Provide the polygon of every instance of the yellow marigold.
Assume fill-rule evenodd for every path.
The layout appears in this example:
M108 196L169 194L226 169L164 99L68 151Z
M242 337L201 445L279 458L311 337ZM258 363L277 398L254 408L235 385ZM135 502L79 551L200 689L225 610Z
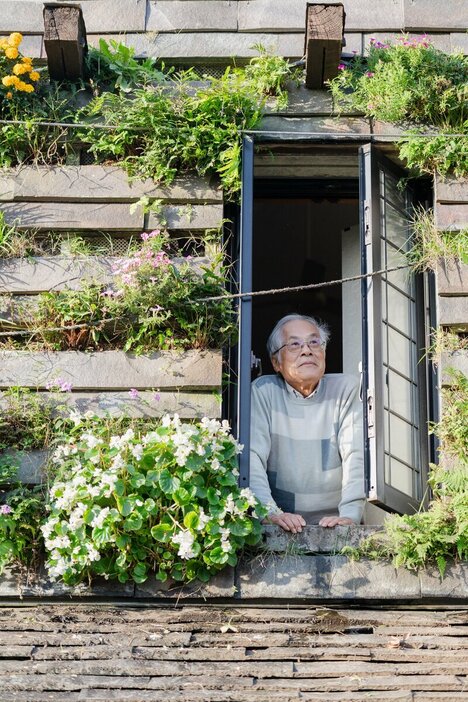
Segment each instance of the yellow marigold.
M9 90L6 94L6 98L9 99L11 99L13 96L12 92L10 91Z
M32 58L28 56L23 56L21 60L22 60L23 63L27 64L31 64L32 62Z
M2 38L0 38L0 50L6 49L5 48L9 45L6 39Z
M10 59L16 59L19 55L18 51L16 47L11 47L11 46L5 49L5 56Z
M2 78L2 84L6 87L10 87L12 84L13 86L13 80L15 77L16 76L7 75Z
M28 72L28 68L23 64L18 63L14 65L12 70L15 75L20 75Z
M23 37L21 33L17 32L12 32L14 33L11 33L8 40L10 45L15 46L13 47L18 47L19 45L22 41Z
M40 77L40 74L36 71L31 71L29 75L29 78L33 81L38 81Z
M34 91L34 86L30 84L25 84L25 87L23 88L24 92L30 93Z

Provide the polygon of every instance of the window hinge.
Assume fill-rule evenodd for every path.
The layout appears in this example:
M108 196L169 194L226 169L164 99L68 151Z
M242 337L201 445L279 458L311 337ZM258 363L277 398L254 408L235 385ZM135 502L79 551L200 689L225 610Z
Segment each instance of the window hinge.
M367 426L368 438L373 438L375 435L375 423L374 400L373 395L370 389L367 392Z
M251 353L251 371L256 370L257 372L257 377L261 376L262 374L262 363L261 359L254 354L252 350Z
M369 203L366 199L364 202L364 240L366 245L371 244L370 218L370 207Z

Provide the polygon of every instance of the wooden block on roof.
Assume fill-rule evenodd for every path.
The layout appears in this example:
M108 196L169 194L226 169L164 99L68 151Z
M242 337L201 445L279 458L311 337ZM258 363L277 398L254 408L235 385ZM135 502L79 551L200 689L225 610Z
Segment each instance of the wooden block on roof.
M308 88L318 89L322 88L325 82L335 77L338 73L338 66L341 56L345 21L345 14L344 7L341 3L331 4L315 4L307 3L306 16L306 37L305 41L306 73L305 83Z
M43 14L44 18L44 45L46 50L50 77L55 80L75 80L84 77L85 71L84 61L87 50L86 30L80 5L76 5L52 3L45 3Z

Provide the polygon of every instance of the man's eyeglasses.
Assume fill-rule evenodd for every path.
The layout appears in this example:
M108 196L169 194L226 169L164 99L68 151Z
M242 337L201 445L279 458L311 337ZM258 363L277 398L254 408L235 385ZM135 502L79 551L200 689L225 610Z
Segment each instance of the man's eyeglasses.
M273 354L277 353L284 348L287 348L288 351L293 354L298 354L302 349L305 344L309 350L313 351L317 351L324 348L325 344L321 340L319 337L315 337L308 340L298 340L289 342L284 344L277 349Z

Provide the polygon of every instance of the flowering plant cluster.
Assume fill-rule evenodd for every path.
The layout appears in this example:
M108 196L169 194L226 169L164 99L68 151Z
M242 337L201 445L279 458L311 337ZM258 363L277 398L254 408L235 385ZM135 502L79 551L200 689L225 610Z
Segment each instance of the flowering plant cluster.
M0 575L6 566L14 563L26 569L34 569L38 566L43 544L40 528L45 516L45 502L41 487L18 486L6 494L0 488L0 497L7 500L0 505ZM4 468L0 467L0 479L2 483L6 476Z
M394 44L371 39L367 58L356 57L348 64L340 63L338 76L330 82L330 87L338 109L349 108L359 111L375 119L396 123L409 128L408 136L400 144L400 154L410 166L420 171L432 171L436 169L443 174L452 168L459 176L468 173L468 156L466 148L466 139L468 135L468 123L466 119L466 102L468 94L468 58L462 54L448 54L433 47L425 34L411 38L403 34ZM435 127L439 130L432 139L421 139L417 134L429 131Z
M32 93L35 89L35 84L39 79L39 73L34 69L31 58L26 56L21 56L19 48L23 38L19 32L13 32L6 38L0 39L0 65L1 85L2 93L6 99L12 99L15 93Z
M221 347L235 331L235 320L230 299L203 300L207 298L224 296L227 271L221 260L205 261L194 266L189 255L173 259L169 258L170 244L168 235L158 230L141 234L141 245L115 264L112 283L106 287L94 284L82 286L80 290L53 291L39 294L37 310L24 307L25 324L32 329L32 338L56 349L103 348L121 347L125 351L140 353L156 350Z
M51 577L72 584L96 575L141 583L152 573L161 581L171 578L177 581L206 580L225 566L236 564L238 551L246 544L254 544L261 538L260 520L266 513L249 489L239 489L237 482L237 455L242 448L230 434L228 423L205 418L196 424L182 423L177 415L165 417L155 430L143 433L130 428L122 434L112 435L105 423L93 416L73 414L74 425L67 441L59 445L54 453L53 462L58 473L50 492L49 515L42 528L47 555L46 564Z

